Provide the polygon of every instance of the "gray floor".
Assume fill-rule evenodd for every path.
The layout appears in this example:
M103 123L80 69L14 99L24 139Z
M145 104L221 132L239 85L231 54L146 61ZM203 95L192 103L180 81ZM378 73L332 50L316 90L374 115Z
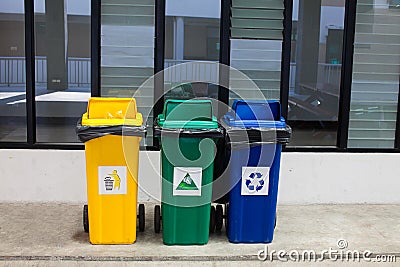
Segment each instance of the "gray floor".
M256 254L266 246L259 244L230 244L227 240L224 232L211 234L209 244L202 246L166 246L162 244L162 235L153 233L153 204L146 205L147 216L146 231L138 234L137 241L134 245L90 245L88 239L88 235L83 232L81 205L57 204L18 204L0 203L0 266L109 266L130 266L136 263L146 266L182 265L187 266L199 265L204 266L259 266L284 264L289 266L291 262L281 263L275 254L273 263L258 261ZM373 266L377 262L354 262L354 259L347 261L333 261L322 251L331 249L338 250L337 242L341 239L345 240L349 246L342 250L371 251L373 257L380 255L389 256L395 254L398 267L400 264L400 205L312 205L308 206L278 206L278 222L273 243L268 245L268 251L277 250L293 251L314 250L318 257L322 257L324 265L346 264L351 266L360 264ZM385 266L396 266L396 263L386 263ZM321 262L315 262L311 265L320 266Z

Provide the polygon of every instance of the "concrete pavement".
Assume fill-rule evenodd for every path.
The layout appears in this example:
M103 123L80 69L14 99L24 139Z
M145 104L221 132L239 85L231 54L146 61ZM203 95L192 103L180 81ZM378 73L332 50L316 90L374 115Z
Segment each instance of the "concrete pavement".
M264 250L265 246L261 244L232 244L228 242L224 232L211 234L209 244L202 246L166 246L162 244L162 235L153 232L153 204L146 204L146 232L138 233L137 242L132 245L89 245L88 234L84 233L82 225L82 205L45 203L41 204L17 203L0 203L0 266L129 266L139 263L144 266L182 265L187 266L264 266L268 264L272 266L293 264L288 255L297 251L300 255L305 250L313 250L322 262L310 262L314 264L335 265L344 263L349 266L360 265L373 266L382 261L393 261L384 266L400 266L400 205L336 205L278 206L278 222L273 243L267 246L268 252L284 250L286 254L285 262L281 261L277 253L273 253L273 263L269 258L265 261L259 261L257 255L260 250ZM361 253L368 252L368 261L361 259L359 263L354 257L349 260L335 260L325 251L330 249L346 252L356 250ZM347 247L338 249L338 239ZM300 266L311 263L301 261Z

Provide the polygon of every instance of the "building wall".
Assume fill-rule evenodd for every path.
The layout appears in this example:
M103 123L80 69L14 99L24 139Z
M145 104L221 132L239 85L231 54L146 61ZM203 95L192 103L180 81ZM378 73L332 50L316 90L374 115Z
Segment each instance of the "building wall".
M90 23L69 23L68 28L68 35L70 40L68 48L68 53L69 57L90 58L90 49L91 31L90 27L91 27Z
M0 43L0 56L21 57L25 56L25 46L24 41L25 43L24 28L25 28L24 21L0 21L0 36L2 36Z
M2 38L0 45L0 56L22 57L25 56L25 49L24 44L25 40L24 31L24 21L0 21L0 36L7 36L7 38ZM88 16L81 19L87 21L87 23L80 23L72 22L68 23L68 56L71 57L90 58L90 22ZM36 56L46 56L46 35L45 24L43 23L36 23L35 34L36 32Z
M356 203L400 203L400 180L397 176L400 172L400 154L394 153L295 153L283 153L279 191L279 204ZM86 203L85 156L83 151L33 150L0 150L0 168L2 172L0 191L0 201L10 201L40 202L49 201ZM140 151L139 180L152 197L142 191L139 192L139 202L158 202L160 189L159 171L160 165L160 152L148 152Z
M207 27L205 26L185 25L185 45L184 50L185 59L207 59Z

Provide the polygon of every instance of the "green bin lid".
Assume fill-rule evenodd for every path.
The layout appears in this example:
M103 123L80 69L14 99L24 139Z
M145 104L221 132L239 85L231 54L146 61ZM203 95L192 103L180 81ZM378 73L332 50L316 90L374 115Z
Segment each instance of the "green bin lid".
M183 128L206 129L213 129L218 128L218 123L216 118L213 114L212 109L212 100L180 100L168 99L165 103L163 113L159 115L157 119L157 123L162 127L167 128Z

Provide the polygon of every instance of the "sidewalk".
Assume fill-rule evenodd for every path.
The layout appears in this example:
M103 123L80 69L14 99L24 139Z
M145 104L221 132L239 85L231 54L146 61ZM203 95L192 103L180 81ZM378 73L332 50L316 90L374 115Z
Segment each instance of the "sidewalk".
M138 233L137 242L132 245L92 246L88 240L88 234L84 233L82 225L82 206L66 204L18 204L0 203L0 266L31 266L37 264L46 266L132 266L139 263L144 266L162 266L171 265L198 266L272 266L281 265L276 252L273 256L273 263L268 259L264 262L258 260L257 253L265 247L261 244L231 244L226 240L225 232L211 234L209 244L202 246L166 246L162 244L162 235L153 233L153 204L146 204L146 232ZM318 258L323 258L323 265L336 265L341 264L363 266L376 266L376 255L384 255L387 259L391 254L397 257L397 267L400 263L400 205L310 205L308 206L279 206L277 224L274 242L268 245L268 252L283 250L289 252L296 249L300 253L304 250L314 250ZM371 264L364 261L356 264L352 261L332 261L324 250L339 250L336 243L341 239L349 245L342 251L357 250L361 253L367 250L371 252ZM385 266L396 266L396 263L386 263ZM313 266L320 266L322 262L314 262ZM293 262L286 262L286 266L293 265ZM309 262L304 262L300 265L309 265Z

